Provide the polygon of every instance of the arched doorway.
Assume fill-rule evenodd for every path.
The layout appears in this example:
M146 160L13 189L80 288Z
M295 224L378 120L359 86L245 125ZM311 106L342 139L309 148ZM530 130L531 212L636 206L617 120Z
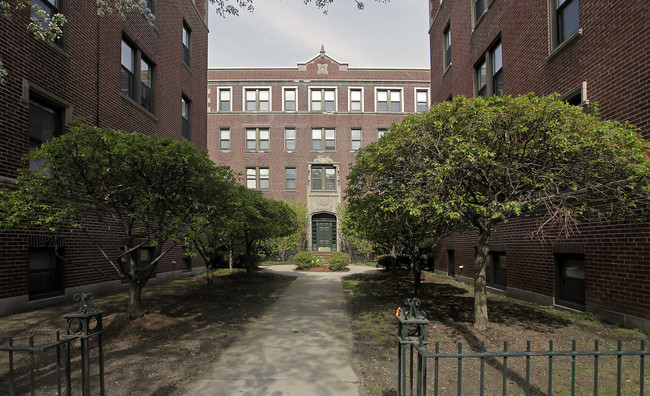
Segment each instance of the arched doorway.
M337 225L336 216L328 213L320 213L312 216L312 251L337 251Z

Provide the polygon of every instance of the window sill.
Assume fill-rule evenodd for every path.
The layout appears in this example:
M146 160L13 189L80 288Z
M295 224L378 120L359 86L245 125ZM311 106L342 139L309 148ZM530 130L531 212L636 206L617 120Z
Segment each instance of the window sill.
M450 62L445 68L442 74L443 79L444 78L451 68L453 64L453 62Z
M153 121L158 122L158 119L155 115L144 108L139 104L129 97L124 95L125 94L120 93L121 98L130 105L132 106L153 120Z
M474 24L472 29L471 34L473 34L478 27L485 18L486 14L487 14L488 8L486 8Z
M193 73L191 67L186 63L182 60L181 61L182 65L184 66L189 73L193 75Z
M570 36L564 41L553 49L549 55L546 59L546 62L550 62L563 52L569 47L579 40L582 35L582 29L580 28Z
M270 150L245 150L246 153L270 153Z

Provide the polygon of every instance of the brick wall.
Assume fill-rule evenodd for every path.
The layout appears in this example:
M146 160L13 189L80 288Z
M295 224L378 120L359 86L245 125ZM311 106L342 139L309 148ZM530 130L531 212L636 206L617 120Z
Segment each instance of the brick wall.
M14 14L11 19L0 17L0 58L8 72L7 83L0 87L0 186L9 186L23 164L20 158L29 150L29 108L23 92L25 88L68 108L72 119L83 118L87 123L101 127L127 130L181 139L181 96L185 95L191 102L190 117L191 141L202 150L207 148L206 130L207 10L207 3L183 0L176 2L157 2L154 12L156 20L154 25L137 13L127 15L124 20L114 16L97 17L95 2L68 2L64 12L68 20L64 28L63 44L59 46L35 40L25 31L30 18L28 11ZM50 243L47 235L33 231L15 230L0 234L0 301L26 296L28 292L28 247ZM121 94L121 39L124 34L154 65L154 107L151 113ZM84 236L74 231L60 241L66 248L65 289L108 281L108 277L90 268L88 263L107 273L116 274L114 270ZM89 232L110 252L116 255L120 242L114 239L108 224L93 223L89 218ZM158 273L180 270L183 264L181 248L175 248L158 265ZM183 22L191 29L191 64L188 68L181 59ZM196 267L204 265L196 258L193 262Z

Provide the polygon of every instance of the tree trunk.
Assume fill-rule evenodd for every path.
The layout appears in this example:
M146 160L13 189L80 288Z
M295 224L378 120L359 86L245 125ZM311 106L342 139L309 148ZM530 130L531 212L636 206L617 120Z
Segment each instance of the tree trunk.
M393 273L395 272L397 266L396 257L396 248L393 244L390 250L391 262L390 272Z
M414 296L419 297L421 285L421 267L419 261L419 248L420 247L416 246L413 248L413 252L410 258L411 264L412 269L413 267L414 279Z
M214 284L214 263L215 259L211 259L206 262L207 271L206 273L207 279L207 286L208 288L212 288Z
M474 268L474 327L482 331L487 330L489 321L488 314L486 284L486 268L489 250L490 228L487 227L479 230L479 235L477 245L477 249Z
M229 273L232 274L233 272L233 249L230 249L229 252Z
M126 314L127 319L134 319L139 317L144 316L145 312L142 308L141 299L141 294L144 286L145 285L135 280L131 280L129 287L129 296L127 309Z

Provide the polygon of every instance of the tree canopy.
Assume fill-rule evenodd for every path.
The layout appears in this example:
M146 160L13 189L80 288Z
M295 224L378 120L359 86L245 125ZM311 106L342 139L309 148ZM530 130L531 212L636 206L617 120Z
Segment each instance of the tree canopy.
M389 172L403 184L399 205L413 213L428 211L454 222L454 229L475 229L478 233L477 253L474 267L475 303L475 327L485 329L488 323L485 276L490 236L496 225L525 214L538 220L537 237L558 237L570 235L582 221L627 219L645 209L650 190L649 178L650 172L649 145L632 125L599 119L595 106L589 114L581 108L564 103L555 95L540 98L530 94L516 97L506 96L468 99L459 95L452 101L436 104L426 113L412 115L393 127L390 136L393 146L384 162L391 162L399 166Z
M66 232L71 228L79 230L98 248L114 269L112 273L101 271L114 279L125 278L130 282L130 297L127 315L133 317L140 316L143 312L140 302L140 292L154 272L161 258L182 240L188 225L197 214L197 209L205 198L227 190L234 182L227 171L216 167L205 152L200 152L191 142L93 127L77 123L71 126L70 132L47 142L26 157L31 163L30 168L21 169L16 183L17 189L2 191L0 206L0 225L5 229L15 227L36 228L55 233ZM121 250L113 246L107 248L99 241L102 236L94 233L88 223L91 218L108 225ZM144 266L139 255L142 248L152 250L150 259Z

